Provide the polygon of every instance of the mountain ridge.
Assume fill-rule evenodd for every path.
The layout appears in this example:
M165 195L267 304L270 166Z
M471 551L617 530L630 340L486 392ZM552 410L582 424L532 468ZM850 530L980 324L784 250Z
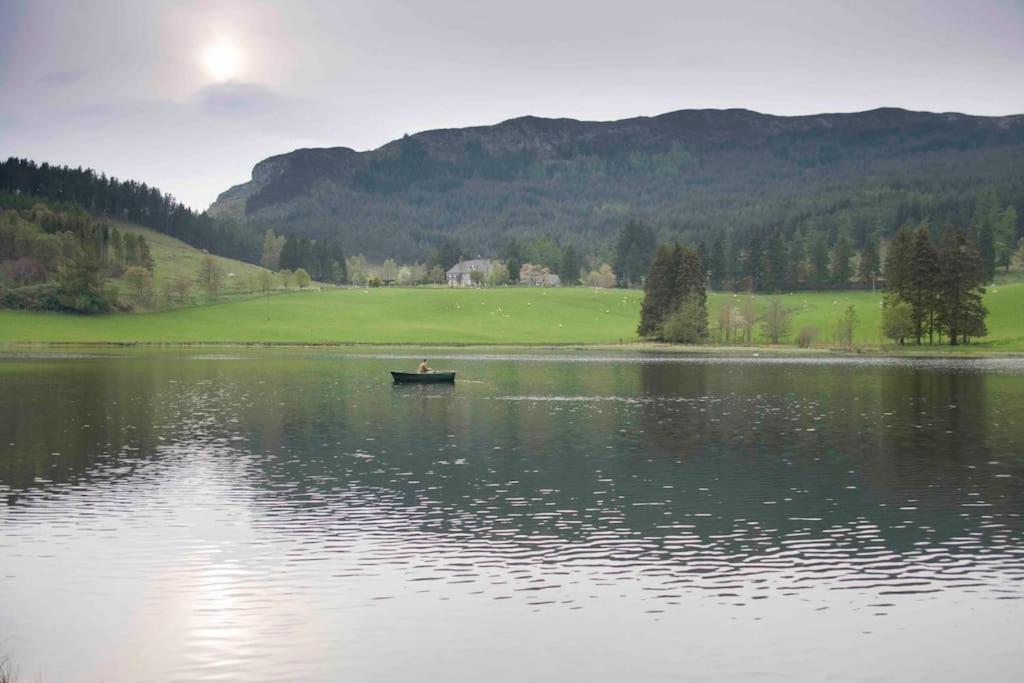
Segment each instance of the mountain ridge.
M553 234L571 242L608 241L615 225L634 215L654 223L668 236L721 230L732 215L769 200L769 214L778 214L777 204L838 185L852 192L881 184L907 184L923 189L951 184L970 191L987 182L1020 181L1013 168L1024 158L1024 115L979 116L953 112L919 112L883 106L869 111L780 116L743 109L687 109L610 121L520 116L491 125L425 130L362 152L343 146L298 149L258 161L249 180L225 190L210 207L210 214L232 216L260 228L340 239L348 251L413 258L447 237L481 251L494 251L509 234ZM773 215L763 223L779 227L781 218ZM618 216L608 217L605 204Z

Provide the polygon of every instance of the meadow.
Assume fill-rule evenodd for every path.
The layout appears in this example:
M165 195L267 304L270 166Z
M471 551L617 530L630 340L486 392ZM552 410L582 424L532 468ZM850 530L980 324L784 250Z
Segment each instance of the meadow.
M194 281L202 260L206 253L172 237L138 225L113 222L112 225L125 233L133 233L144 237L149 246L156 265L153 274L154 291L158 295L163 292L166 285L182 276ZM259 266L220 256L213 256L226 270L226 282L223 297L229 299L249 295L249 280L264 269ZM109 280L124 295L128 295L132 289L123 277ZM197 297L204 296L194 284L192 294Z
M292 291L155 313L78 316L64 314L0 311L0 343L186 343L403 344L478 344L482 345L611 344L635 343L642 292L634 290L575 288L542 289L536 288L451 289L436 287L410 288L339 288ZM804 292L777 295L793 312L792 333L785 345L793 349L795 334L803 326L818 328L817 347L830 347L834 323L848 305L855 305L859 321L855 339L860 346L877 348L882 345L879 332L881 294L858 292ZM990 335L962 351L1024 352L1024 282L992 287L986 297ZM714 332L719 307L730 299L738 306L745 295L720 293L711 295L708 306L713 345L719 341ZM926 346L905 351L948 352L950 346ZM757 295L754 300L762 310L770 296ZM758 328L752 342L764 344Z

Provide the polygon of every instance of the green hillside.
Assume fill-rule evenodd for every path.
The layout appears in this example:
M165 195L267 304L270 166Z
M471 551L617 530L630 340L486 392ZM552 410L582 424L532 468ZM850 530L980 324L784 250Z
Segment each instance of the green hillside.
M156 266L153 274L155 291L160 294L165 284L181 276L194 279L205 252L190 246L179 240L151 229L132 224L112 223L112 226L125 233L132 233L143 236L150 247ZM264 268L243 262L214 255L228 273L228 277L224 295L229 298L242 294L249 295L248 279L259 273ZM110 280L123 292L128 291L129 287L121 279Z
M297 292L150 314L113 314L87 317L59 314L0 311L0 343L62 342L73 343L234 343L499 344L612 344L635 341L642 293L636 290L546 289L512 288L457 290L442 288L386 288L382 289L343 289ZM878 346L879 295L868 292L811 292L781 295L794 311L793 332L808 324L820 329L819 346L829 346L832 326L847 304L855 305L861 322L856 335L860 345ZM1019 314L1024 297L1024 282L994 288L987 294L990 336L967 351L1024 351L1024 323ZM713 294L708 303L713 330L718 308L726 300L743 298L732 294ZM930 352L948 351L950 347L938 345L921 349ZM756 297L757 304L763 307L767 297Z

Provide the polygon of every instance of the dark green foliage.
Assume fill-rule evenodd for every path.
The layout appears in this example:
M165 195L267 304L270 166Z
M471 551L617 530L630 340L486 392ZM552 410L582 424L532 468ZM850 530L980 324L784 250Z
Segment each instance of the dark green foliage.
M844 284L850 279L850 263L851 251L849 243L845 236L841 235L835 245L832 256L831 274L834 281L838 284Z
M883 299L883 305L881 319L881 330L884 336L890 339L896 344L903 345L905 338L913 332L913 320L910 306L896 295L889 292Z
M662 341L684 344L699 344L707 338L707 311L702 301L697 296L689 296L681 301L669 314L661 326L659 336Z
M655 236L652 228L636 220L629 220L620 233L615 246L615 254L613 268L619 279L620 286L629 287L640 283L650 266L652 257L656 247Z
M58 275L57 295L60 306L66 310L82 313L97 313L112 310L114 303L114 297L106 288L107 263L101 254L102 250L97 240L86 240L78 248L74 256L65 262Z
M297 151L262 161L258 180L228 191L216 207L248 222L254 235L268 228L305 234L314 239L337 238L349 252L408 261L420 259L449 238L476 255L495 255L511 236L524 240L546 237L585 256L609 257L624 222L633 216L652 226L658 235L691 244L706 242L713 281L726 275L710 255L716 238L743 250L757 234L766 250L772 234L779 230L791 248L799 232L804 259L811 260L811 236L824 233L825 265L806 284L831 282L826 265L840 235L846 236L852 254L862 251L871 235L886 240L898 226L928 221L936 225L971 225L980 193L991 191L1001 212L1010 204L1024 210L1024 179L1019 172L1024 145L1024 118L950 116L887 109L861 113L799 117L773 117L745 111L685 111L631 121L596 123L526 117L487 127L423 132L363 154L341 148ZM728 279L742 277L736 259L727 259Z
M938 276L939 272L938 255L932 242L928 225L923 225L914 231L910 258L909 279L903 296L911 307L916 342L920 344L925 333L931 334L936 310L938 291Z
M644 286L645 294L641 310L641 320L637 334L663 340L681 343L695 343L706 338L708 326L706 306L706 277L701 260L696 251L677 245L672 248L664 245L656 249Z
M0 227L0 285L6 285L2 306L35 310L64 310L87 313L111 310L115 302L115 295L106 289L106 279L111 270L110 255L116 251L110 246L118 233L101 224L94 222L81 212L57 213L42 204L34 203L32 208L4 212Z
M444 271L448 270L459 262L465 254L452 240L445 240L441 245L434 250L427 262L428 269L436 265L441 267Z
M995 275L996 265L993 229L991 223L985 222L978 231L978 245L980 257L982 261L982 274L984 281L990 282Z
M39 311L60 311L65 310L62 305L57 286L54 282L36 285L11 288L0 284L0 309L5 309Z
M278 260L279 269L291 271L303 270L313 279L321 282L342 283L347 282L347 269L344 252L337 240L313 240L304 236L290 235L285 237Z
M978 250L967 238L962 231L948 230L944 233L938 256L939 281L938 286L937 322L948 338L950 344L955 345L959 342L967 343L970 337L987 335L984 320L987 312L981 301L985 291L982 283L984 265Z
M88 169L57 166L12 157L0 164L0 191L22 196L56 201L77 207L89 214L142 225L176 238L201 249L251 262L258 261L260 241L258 234L230 220L216 219L205 213L197 213L179 203L169 194L163 194L160 190L135 181L120 181Z
M676 291L676 283L681 262L681 249L678 245L674 248L667 245L662 245L657 248L644 284L644 297L641 309L641 321L638 328L638 335L649 336L656 333L678 299Z
M789 271L788 254L783 235L779 231L775 231L770 238L766 255L767 271L765 275L765 286L768 291L781 291L786 288L789 283L788 277Z
M824 233L817 233L812 239L809 257L810 282L821 285L829 279L829 274L828 265L829 259L827 237Z
M951 229L944 231L940 250L935 250L928 226L922 225L914 231L900 230L890 246L886 269L889 287L883 304L882 319L882 333L901 345L905 337L913 336L920 345L926 333L931 342L936 331L947 336L951 344L967 343L970 338L987 335L985 320L987 312L982 303L985 264L978 247L964 231Z
M913 250L913 241L912 232L907 228L901 228L895 235L890 243L884 270L888 290L907 300L911 284L911 262Z
M581 262L577 253L573 246L569 245L563 249L562 258L558 272L564 286L573 286L579 283L580 277Z
M518 282L521 267L525 261L522 247L518 240L512 238L508 242L501 255L509 272L509 279L513 284Z
M765 256L760 237L755 235L751 240L744 256L745 272L746 282L741 286L745 289L753 291L761 289L763 284L765 265Z
M861 251L858 264L857 277L858 281L865 285L871 284L874 277L878 275L879 271L879 252L877 239L872 238L868 238Z
M706 265L708 271L710 275L710 280L712 288L718 290L723 288L723 284L726 280L728 276L728 272L725 251L722 238L720 237L714 240L709 253L709 259Z

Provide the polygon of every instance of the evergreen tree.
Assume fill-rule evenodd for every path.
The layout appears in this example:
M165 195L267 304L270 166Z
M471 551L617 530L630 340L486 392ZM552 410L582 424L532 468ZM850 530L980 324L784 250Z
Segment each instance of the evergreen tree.
M982 263L982 276L985 282L991 282L994 276L996 267L996 262L995 245L992 224L986 221L979 228L977 237L979 253Z
M934 327L934 318L936 310L939 269L937 253L931 239L928 225L923 225L914 231L909 273L909 280L906 290L905 300L910 304L916 342L920 345L926 330L931 337Z
M569 244L563 251L560 267L558 271L563 284L567 286L573 286L579 283L581 263L579 258L574 248Z
M851 251L849 243L845 235L841 235L835 245L832 256L831 271L832 278L837 284L844 285L849 281L850 275L850 261Z
M713 289L718 290L722 289L728 275L727 268L725 250L723 244L723 240L719 237L714 240L711 247L706 265L710 275L710 279Z
M502 255L509 273L509 280L514 284L519 281L519 273L524 262L522 246L514 237L508 242Z
M678 264L670 317L675 313L677 321L681 318L689 332L689 338L677 340L693 343L706 339L708 328L706 276L703 264L697 252L691 249L683 249L677 246L673 251L673 259Z
M911 260L913 251L913 242L912 233L906 228L901 228L894 236L889 245L884 271L888 291L892 292L906 300L910 285Z
M298 262L294 270L301 268L305 270L315 278L319 278L318 263L314 255L313 243L310 238L303 236L298 239Z
M864 284L870 284L874 276L877 275L879 268L879 262L878 243L877 239L869 237L865 243L864 247L861 252L858 265L857 280Z
M451 240L444 240L442 244L434 250L428 262L428 267L439 266L445 271L449 270L461 260L463 253L461 249Z
M1008 272L1016 246L1017 212L1013 205L1009 205L997 216L993 230L994 238L995 264L1004 269L1004 273Z
M788 262L788 255L783 236L780 231L775 231L769 240L766 258L768 268L766 280L767 289L774 291L781 291L786 288L789 271Z
M86 238L81 241L73 257L65 262L59 273L57 294L60 305L69 310L84 313L93 313L109 311L114 303L105 289L106 275L108 265L101 255L100 240Z
M937 321L939 326L948 336L951 346L972 336L981 336L985 334L984 318L987 312L981 301L985 291L982 278L984 266L980 253L961 231L946 230L938 254L939 286L938 290Z
M629 220L620 233L615 246L615 254L614 271L618 274L620 286L628 287L640 282L648 270L656 247L654 232L650 227L635 220Z
M748 279L748 289L752 291L758 290L764 285L764 276L765 256L760 237L755 235L750 241L745 256L745 275Z
M279 269L284 270L293 271L302 266L300 251L299 240L295 235L290 235L286 237L279 255Z
M813 283L820 284L827 282L828 278L828 266L829 258L826 234L819 233L812 236L809 257L810 279Z
M804 241L801 237L796 237L791 240L788 245L786 282L786 288L795 288L803 279L805 275L805 270L804 253L803 249Z
M675 248L663 245L658 247L652 260L651 266L644 284L644 296L641 308L641 318L638 328L638 335L648 336L656 333L669 313L675 300L677 279L680 269L682 250L677 244Z

